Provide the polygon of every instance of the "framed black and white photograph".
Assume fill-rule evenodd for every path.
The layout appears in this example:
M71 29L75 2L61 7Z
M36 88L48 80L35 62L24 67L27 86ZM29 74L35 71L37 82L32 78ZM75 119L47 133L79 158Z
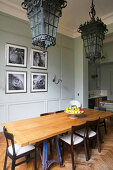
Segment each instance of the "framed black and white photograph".
M10 44L6 44L5 46L5 50L6 64L8 66L23 67L27 67L27 48L22 46Z
M26 74L27 74L26 72L12 71L6 71L6 93L26 93L27 91L27 81L26 83L27 79Z
M48 88L48 74L46 73L31 73L31 92L47 92Z
M47 68L47 64L48 62L47 63L48 59L48 55L46 54L48 54L46 51L44 55L43 52L39 50L33 49L31 49L31 55L30 53L31 62L30 60L31 64L31 68L44 69L46 70Z

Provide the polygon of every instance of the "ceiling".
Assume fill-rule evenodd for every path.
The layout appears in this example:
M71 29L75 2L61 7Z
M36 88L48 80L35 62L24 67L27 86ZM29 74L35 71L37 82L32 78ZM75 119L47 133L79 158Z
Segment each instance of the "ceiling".
M81 23L83 23L86 21L90 19L89 16L90 7L91 3L91 0L67 0L68 5L67 6L67 7L63 9L63 13L61 19L60 17L60 21L58 31L59 32L74 38L80 35L77 33L77 29ZM101 17L104 23L109 24L111 24L113 21L113 0L94 0L95 7L96 11L96 16ZM0 0L0 11L4 12L22 19L25 20L27 20L26 13L26 11L21 8L21 2L24 0Z

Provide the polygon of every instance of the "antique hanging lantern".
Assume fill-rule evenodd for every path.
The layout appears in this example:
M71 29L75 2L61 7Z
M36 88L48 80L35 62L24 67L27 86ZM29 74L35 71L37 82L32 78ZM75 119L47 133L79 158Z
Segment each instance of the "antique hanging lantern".
M95 8L94 2L93 4L93 0L92 0L91 11L90 10L89 15L91 19L91 20L84 23L83 25L81 24L78 29L78 32L81 33L81 37L83 40L84 47L85 51L85 54L86 58L90 59L91 61L95 61L96 59L101 58L101 53L103 45L103 40L105 39L105 35L108 30L106 25L102 22L102 20L97 17L95 20L95 18L96 12L94 6Z
M65 0L24 0L24 2L22 2L22 8L27 10L27 15L30 22L30 24L32 35L32 44L36 46L38 46L45 52L49 46L54 46L56 43L56 34L58 26L59 19L62 15L62 8L65 8L67 5L67 1Z

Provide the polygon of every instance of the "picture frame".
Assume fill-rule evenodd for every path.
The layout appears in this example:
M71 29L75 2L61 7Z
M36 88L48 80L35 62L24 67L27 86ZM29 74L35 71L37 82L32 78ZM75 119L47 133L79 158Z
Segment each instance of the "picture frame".
M31 74L31 93L34 92L47 92L48 90L48 73L33 72Z
M21 93L26 93L27 91L27 72L25 71L6 71L6 94Z
M6 66L21 67L27 67L27 47L22 46L18 45L17 45L6 43L5 48L5 54L6 62Z
M47 70L48 66L48 51L47 53L46 51L44 56L43 51L35 49L32 48L30 52L30 62L31 68L36 69L42 69Z

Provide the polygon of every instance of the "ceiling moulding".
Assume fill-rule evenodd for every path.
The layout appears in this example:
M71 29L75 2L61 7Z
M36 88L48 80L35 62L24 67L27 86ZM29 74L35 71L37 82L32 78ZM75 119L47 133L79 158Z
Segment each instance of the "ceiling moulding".
M4 0L0 0L0 11L1 11L8 14L24 20L27 21L28 21L26 13L21 7L21 2L20 0L20 5L19 5L13 0L5 0L5 3ZM62 34L66 35L73 38L77 38L77 37L81 36L80 33L78 33L76 29L68 28L70 27L65 27L60 24L59 24L58 28L58 32ZM113 23L113 12L111 13L110 13L102 17L101 18L105 24L109 25L109 24Z
M26 13L21 7L22 6L18 6L18 5L13 3L9 0L6 0L4 3L4 0L1 0L0 3L0 11L1 11L8 14L24 20L27 21L28 21L28 19ZM72 29L62 26L59 24L58 28L58 32L65 35L69 36L69 37L73 38L73 29Z
M72 39L74 35L73 33L73 29L68 28L63 26L60 24L58 26L58 33L62 33L61 34L71 37Z
M23 9L22 10L20 5L20 7L16 4L9 2L11 1L6 0L5 2L2 0L0 2L0 11L1 11L8 14L16 17L24 20L28 21L26 14Z
M104 23L108 25L113 23L113 12L111 13L110 13L102 17L101 18Z
M103 22L107 25L112 24L113 22L113 12L111 13L110 13L102 17L101 18ZM74 29L74 34L73 38L77 38L77 37L81 36L76 29L75 31Z
M102 42L105 43L113 42L113 37L108 37L110 38L107 38Z

